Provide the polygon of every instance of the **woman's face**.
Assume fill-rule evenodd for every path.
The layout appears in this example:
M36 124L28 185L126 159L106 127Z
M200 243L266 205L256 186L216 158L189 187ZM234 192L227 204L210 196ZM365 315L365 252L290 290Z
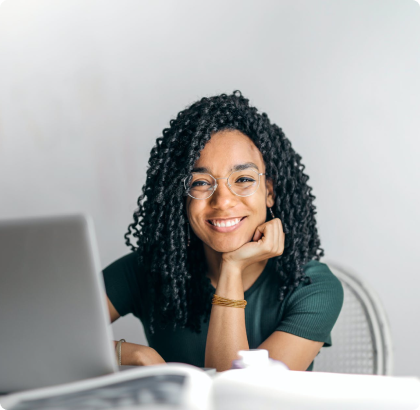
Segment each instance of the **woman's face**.
M218 186L213 195L206 199L195 199L188 196L186 202L187 212L190 225L194 233L204 244L218 252L228 252L236 250L246 243L251 242L257 227L266 221L266 208L274 205L272 182L261 174L259 187L253 195L245 197L237 196L228 189L226 179L217 180ZM255 164L257 173L265 173L265 165L261 153L249 137L237 130L228 130L215 133L200 154L200 157L195 164L194 169L205 167L214 178L221 178L228 177L233 167L240 164L249 163ZM228 228L214 226L214 222L220 225L234 222L238 219L242 220L235 225Z

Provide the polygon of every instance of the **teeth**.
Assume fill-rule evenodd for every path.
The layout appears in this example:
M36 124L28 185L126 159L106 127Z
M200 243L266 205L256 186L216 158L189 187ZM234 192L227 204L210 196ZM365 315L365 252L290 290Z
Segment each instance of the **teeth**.
M236 225L240 220L240 218L236 218L236 219L225 221L227 222L223 221L211 220L210 221L214 226L223 227L228 227Z

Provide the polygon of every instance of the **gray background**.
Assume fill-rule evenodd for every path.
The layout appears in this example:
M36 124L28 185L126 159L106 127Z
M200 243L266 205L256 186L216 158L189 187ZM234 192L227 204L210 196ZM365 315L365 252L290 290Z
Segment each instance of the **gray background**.
M419 264L416 254L419 243L419 186L420 64L420 6L413 0L378 1L368 0L328 1L189 1L67 0L6 0L0 8L0 218L84 212L94 217L103 267L129 251L122 240L145 178L148 156L156 138L178 112L199 98L238 89L284 130L302 158L316 198L320 236L328 258L354 270L376 289L389 316L395 347L395 375L420 375ZM132 317L121 318L113 325L115 337L145 344L140 323Z

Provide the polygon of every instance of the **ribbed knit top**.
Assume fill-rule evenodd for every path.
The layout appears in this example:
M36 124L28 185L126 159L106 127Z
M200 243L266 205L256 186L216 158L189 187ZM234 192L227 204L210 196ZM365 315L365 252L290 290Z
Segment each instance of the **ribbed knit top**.
M244 297L247 302L245 313L246 332L250 349L255 349L275 331L284 331L311 340L324 342L324 347L332 346L331 331L341 310L344 296L341 283L333 274L326 264L313 260L304 266L305 274L313 280L311 284L300 283L298 287L287 294L282 303L278 299L279 278L273 268L273 259L270 259L263 271L250 288L244 292ZM102 271L108 297L121 317L131 313L142 322L149 345L157 351L166 362L179 362L204 367L206 341L209 323L202 322L201 333L197 334L189 329L177 328L174 332L169 325L165 330L156 325L154 335L149 332L149 321L150 293L145 285L146 279L138 264L137 253L133 252L115 261ZM312 370L314 361L307 370Z

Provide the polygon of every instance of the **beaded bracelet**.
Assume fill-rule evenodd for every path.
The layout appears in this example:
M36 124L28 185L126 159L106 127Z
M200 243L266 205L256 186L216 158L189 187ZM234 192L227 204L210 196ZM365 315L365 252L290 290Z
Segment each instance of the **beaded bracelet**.
M217 305L219 305L229 307L241 308L245 309L246 304L247 306L247 301L245 300L235 300L222 297L215 294L214 295L212 300L212 304Z

